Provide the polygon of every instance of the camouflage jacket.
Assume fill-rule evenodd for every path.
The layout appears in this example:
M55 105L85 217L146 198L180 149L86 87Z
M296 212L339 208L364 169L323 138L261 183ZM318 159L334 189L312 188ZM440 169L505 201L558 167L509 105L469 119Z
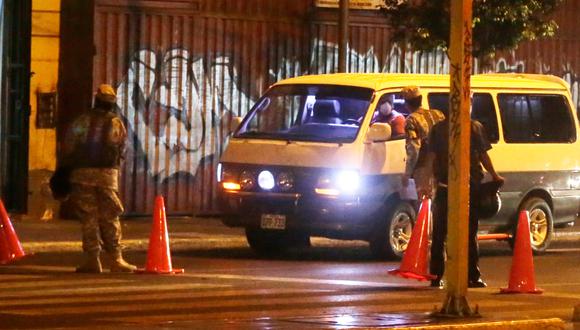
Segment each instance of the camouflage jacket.
M83 113L73 121L67 130L62 147L62 165L72 169L70 180L73 183L95 186L117 190L118 184L118 173L124 152L127 135L126 129L121 118L115 113L98 109L92 109Z
M63 160L64 165L76 168L119 168L124 151L127 136L127 132L122 120L119 116L114 113L98 109L93 109L83 113L74 120L66 131L66 135L62 147Z
M437 123L445 119L444 115L440 110L420 108L407 117L405 125L406 147L406 151L407 157L405 169L405 174L412 176L416 166L420 161L420 152L422 144L427 140L431 128Z

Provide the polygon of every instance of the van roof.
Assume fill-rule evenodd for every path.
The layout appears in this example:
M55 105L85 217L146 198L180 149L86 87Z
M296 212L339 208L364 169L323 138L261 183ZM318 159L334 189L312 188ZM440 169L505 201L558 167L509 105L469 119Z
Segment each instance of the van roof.
M393 88L410 85L418 85L422 87L449 87L449 75L445 74L410 74L388 73L339 73L333 74L307 75L286 79L276 83L275 85L296 84L316 84L343 85L363 87L369 88L375 90L380 90L388 88ZM496 73L492 74L482 74L472 75L471 84L472 88L514 88L564 90L570 89L568 83L562 79L558 77L550 75L530 74L512 73Z

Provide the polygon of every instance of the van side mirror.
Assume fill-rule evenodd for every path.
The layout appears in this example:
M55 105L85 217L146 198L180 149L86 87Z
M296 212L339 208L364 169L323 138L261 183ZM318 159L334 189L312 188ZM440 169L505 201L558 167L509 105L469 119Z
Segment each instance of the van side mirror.
M386 123L373 123L370 127L366 135L365 142L366 143L381 142L385 142L391 138L391 128L390 124Z
M233 116L235 117L232 117L229 123L228 131L231 132L235 131L240 125L241 123L243 118L238 116Z

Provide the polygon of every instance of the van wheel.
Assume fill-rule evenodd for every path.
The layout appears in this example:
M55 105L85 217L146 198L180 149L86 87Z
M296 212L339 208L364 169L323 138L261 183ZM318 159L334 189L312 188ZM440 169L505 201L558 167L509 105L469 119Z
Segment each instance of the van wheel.
M384 217L378 225L369 242L370 250L376 258L383 259L401 259L408 245L411 235L416 215L414 208L408 202L399 202L397 205L384 213Z
M305 248L310 247L310 237L308 234L300 232L275 231L252 228L246 228L246 238L251 248L257 253L271 255L279 253L291 248Z
M548 204L542 198L532 197L524 202L520 210L526 210L529 212L530 222L530 234L532 251L536 254L540 254L546 251L552 240L554 228L552 212ZM517 232L517 225L518 221L516 221L513 231L514 234L512 240L510 240L510 245L513 250Z

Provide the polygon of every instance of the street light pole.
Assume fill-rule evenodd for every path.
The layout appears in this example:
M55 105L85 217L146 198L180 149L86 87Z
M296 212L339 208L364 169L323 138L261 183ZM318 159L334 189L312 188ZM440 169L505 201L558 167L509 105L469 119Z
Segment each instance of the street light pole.
M449 54L450 60L449 136L448 205L447 264L446 269L447 287L447 294L439 314L450 316L465 317L475 315L467 303L467 280L470 189L469 187L470 171L470 82L472 66L472 0L451 0L451 28Z
M349 23L349 0L340 0L340 6L339 29L339 43L338 66L338 72L342 73L347 72L347 63L348 43L348 39L349 35L348 31Z

